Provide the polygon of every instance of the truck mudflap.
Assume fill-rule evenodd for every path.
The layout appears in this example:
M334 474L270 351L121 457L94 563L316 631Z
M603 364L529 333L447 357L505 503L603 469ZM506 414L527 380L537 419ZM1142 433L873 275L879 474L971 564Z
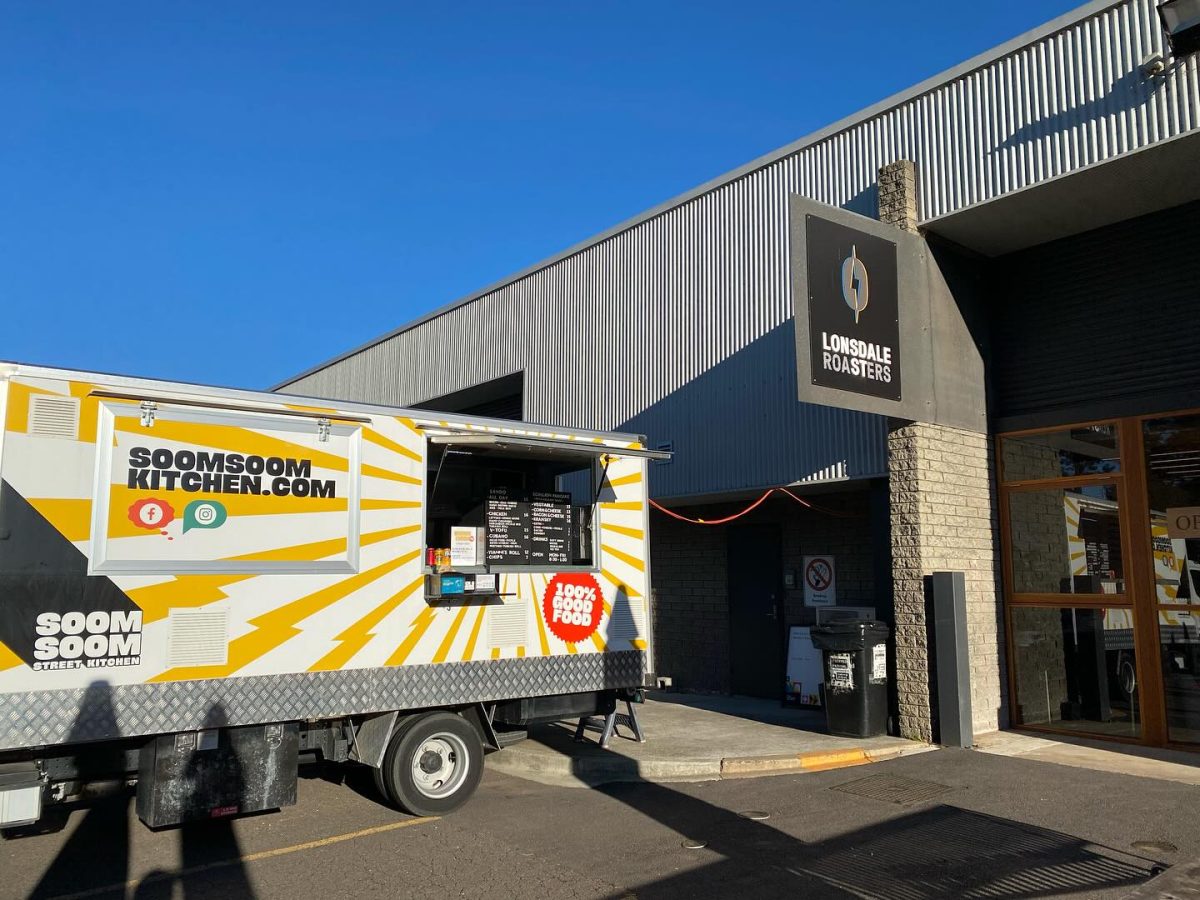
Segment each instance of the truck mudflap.
M159 736L147 742L140 751L136 811L146 825L155 828L201 819L209 819L282 808L296 803L299 733L297 722L210 729Z
M0 828L9 828L36 823L41 815L44 786L40 770L34 762L14 762L0 764Z

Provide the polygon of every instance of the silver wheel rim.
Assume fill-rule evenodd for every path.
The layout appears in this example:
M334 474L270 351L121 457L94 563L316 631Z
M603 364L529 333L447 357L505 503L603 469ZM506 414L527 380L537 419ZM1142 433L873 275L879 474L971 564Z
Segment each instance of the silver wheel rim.
M468 775L470 767L470 755L464 741L456 735L445 731L431 735L424 739L413 752L410 768L414 786L424 796L431 799L441 799L452 795L461 788Z

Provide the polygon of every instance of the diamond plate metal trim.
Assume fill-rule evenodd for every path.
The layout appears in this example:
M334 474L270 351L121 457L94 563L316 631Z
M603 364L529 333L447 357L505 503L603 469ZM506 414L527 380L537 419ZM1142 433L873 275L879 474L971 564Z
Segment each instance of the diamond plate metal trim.
M225 723L232 725L298 720L401 709L410 709L617 688L641 686L646 662L644 652L636 650L554 657L506 659L442 664L115 686L99 681L84 689L0 694L0 750L195 730L215 722L214 709L219 706Z

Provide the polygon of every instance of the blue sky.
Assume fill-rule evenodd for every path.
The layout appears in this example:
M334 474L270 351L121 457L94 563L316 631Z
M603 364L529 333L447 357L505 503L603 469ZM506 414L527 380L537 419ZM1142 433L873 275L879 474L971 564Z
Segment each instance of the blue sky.
M894 3L746 2L474 3L264 3L6 2L0 37L0 359L256 388L284 378L580 241L670 197L896 92L1074 7L1054 0Z

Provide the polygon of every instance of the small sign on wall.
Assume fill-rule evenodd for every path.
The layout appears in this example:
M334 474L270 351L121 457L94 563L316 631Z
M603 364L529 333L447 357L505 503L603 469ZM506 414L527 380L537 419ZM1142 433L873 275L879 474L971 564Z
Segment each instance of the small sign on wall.
M1189 539L1200 538L1200 507L1177 507L1166 509L1166 521L1168 538L1176 539Z
M834 556L804 556L803 561L803 584L805 605L812 607L836 606L836 583Z

